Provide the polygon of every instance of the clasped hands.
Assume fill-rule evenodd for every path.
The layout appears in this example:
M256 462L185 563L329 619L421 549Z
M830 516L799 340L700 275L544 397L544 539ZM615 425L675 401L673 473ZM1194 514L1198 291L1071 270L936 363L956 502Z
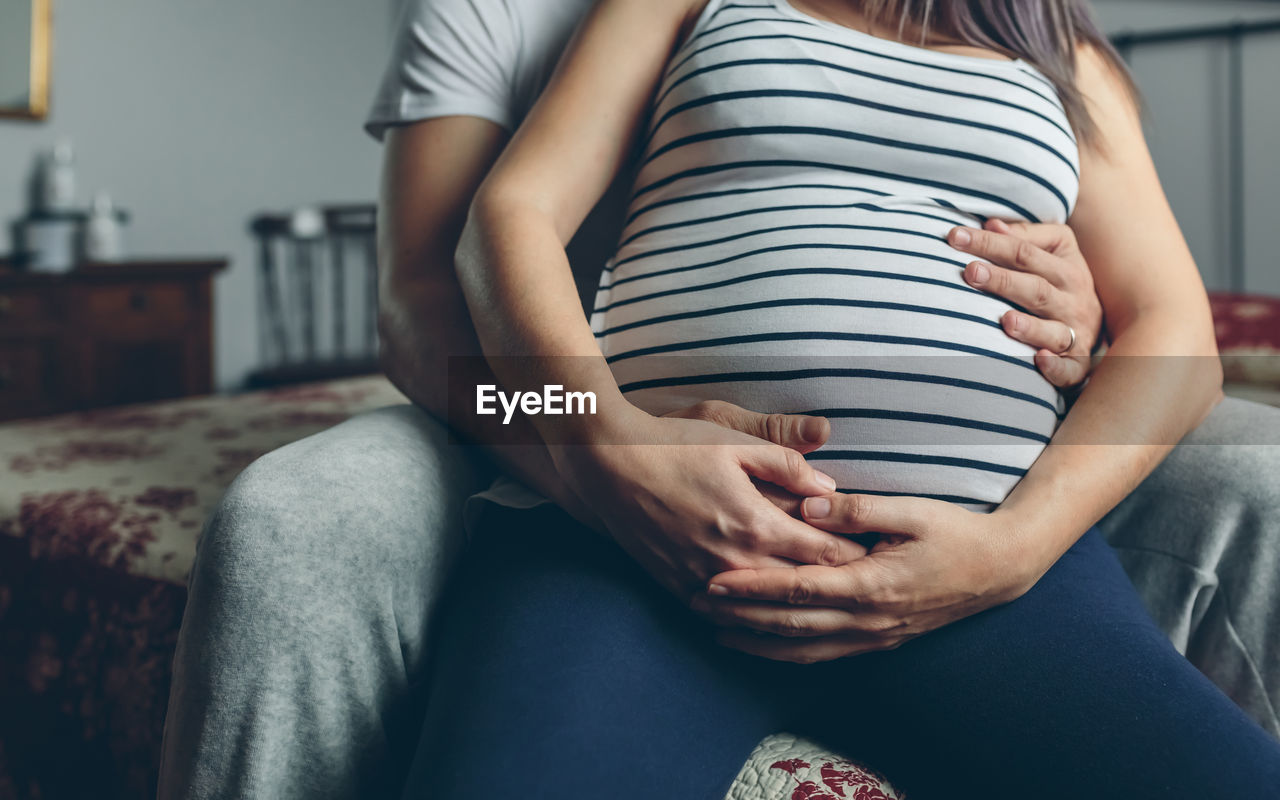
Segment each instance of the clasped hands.
M718 626L717 639L726 646L771 659L807 664L896 647L912 638L1022 595L1048 567L1034 546L1034 535L999 510L984 515L938 500L836 493L831 479L809 466L802 456L822 446L831 430L823 418L759 414L714 400L658 419L641 414L621 422L612 435L631 436L635 446L562 451L556 463L579 495L609 498L594 510L608 533L659 581ZM966 266L963 277L971 286L1000 295L1022 309L1008 312L1001 321L1007 335L1037 349L1036 364L1048 380L1061 388L1073 386L1087 377L1089 356L1101 328L1102 312L1089 273L1069 228L1057 225L1015 225L992 220L981 229L954 229L947 240L955 249L983 258ZM848 535L878 533L869 551Z

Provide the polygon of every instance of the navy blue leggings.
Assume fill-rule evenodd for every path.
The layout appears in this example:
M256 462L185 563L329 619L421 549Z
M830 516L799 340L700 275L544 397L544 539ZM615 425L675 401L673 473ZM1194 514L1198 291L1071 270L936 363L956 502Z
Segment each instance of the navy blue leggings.
M444 800L513 794L532 799L720 800L755 744L778 730L809 736L884 773L914 800L981 798L1225 798L1255 800L1280 797L1280 743L1267 735L1173 649L1149 619L1125 574L1097 531L1090 531L1024 597L911 641L894 651L805 666L772 662L719 647L711 641L711 629L649 579L618 547L554 510L501 511L490 513L448 591L435 646L437 657L428 712L405 797Z

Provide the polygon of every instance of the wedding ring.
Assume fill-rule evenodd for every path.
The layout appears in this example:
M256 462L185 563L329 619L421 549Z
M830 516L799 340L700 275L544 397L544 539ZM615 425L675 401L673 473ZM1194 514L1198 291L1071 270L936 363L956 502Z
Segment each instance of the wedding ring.
M1075 347L1077 339L1076 333L1071 326L1067 326L1070 334L1070 342L1066 348L1058 353L1060 355L1064 355L1070 351Z

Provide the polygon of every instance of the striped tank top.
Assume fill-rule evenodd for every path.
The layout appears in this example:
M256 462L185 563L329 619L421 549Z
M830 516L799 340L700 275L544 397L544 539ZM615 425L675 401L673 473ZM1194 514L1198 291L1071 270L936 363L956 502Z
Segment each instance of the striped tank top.
M783 0L711 0L665 70L646 123L642 154L619 247L604 268L591 326L621 388L631 402L656 415L708 399L726 400L756 411L819 414L833 423L830 441L808 458L848 492L932 497L987 511L1000 503L1043 450L1063 415L1063 399L1033 365L1034 350L1007 337L998 323L1009 303L966 286L961 273L970 259L947 244L945 235L955 225L979 226L988 218L1063 223L1071 214L1078 188L1078 150L1062 105L1049 81L1029 64L922 49L807 16Z

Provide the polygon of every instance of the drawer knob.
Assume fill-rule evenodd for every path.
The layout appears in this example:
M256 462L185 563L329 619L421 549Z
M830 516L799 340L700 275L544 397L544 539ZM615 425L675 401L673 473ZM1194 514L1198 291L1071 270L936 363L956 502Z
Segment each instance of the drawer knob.
M147 295L143 292L139 291L135 291L131 293L129 302L132 309L136 311L141 311L146 309L147 305Z

